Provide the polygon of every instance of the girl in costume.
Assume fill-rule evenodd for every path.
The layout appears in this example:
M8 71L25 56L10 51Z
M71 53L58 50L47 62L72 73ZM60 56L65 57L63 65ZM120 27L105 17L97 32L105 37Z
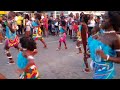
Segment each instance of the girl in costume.
M4 44L2 42L4 38L3 37L3 30L2 21L0 21L0 44Z
M38 69L34 62L34 55L36 54L35 49L36 51L36 44L34 40L30 37L22 37L20 40L21 48L22 46L22 51L20 51L18 55L17 62L18 70L17 70L20 74L19 78L22 79L40 79L40 77Z
M59 47L56 49L59 50L61 49L61 43L63 42L65 46L65 49L67 49L66 40L66 22L63 21L61 26L59 36L60 36L59 43Z
M42 36L42 31L40 27L39 17L38 19L39 14L35 14L35 21L32 22L33 30L33 36L32 36L34 40L39 40L44 44L44 48L47 48L47 46L45 42L43 37Z
M78 28L78 22L75 22L74 20L73 29L73 41L76 41L77 34Z
M8 18L6 28L6 36L5 45L4 50L5 48L5 52L9 60L8 64L14 64L14 61L11 54L10 54L9 50L11 47L15 47L18 51L19 49L19 45L18 47L19 41L19 39L17 35L16 36L17 25L14 19L14 14L15 13L11 12L8 14Z
M115 77L115 63L120 63L120 40L119 36L116 32L119 30L120 24L120 12L118 11L109 11L104 14L103 21L101 25L102 29L106 30L105 31L103 34L100 34L96 37L98 38L91 37L91 41L89 37L89 46L88 44L90 51L90 55L92 59L92 61L90 65L94 72L93 77L93 79L111 79Z

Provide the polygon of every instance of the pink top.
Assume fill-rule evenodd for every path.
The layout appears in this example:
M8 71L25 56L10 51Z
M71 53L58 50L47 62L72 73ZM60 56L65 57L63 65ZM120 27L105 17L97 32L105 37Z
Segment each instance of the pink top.
M48 28L48 20L49 19L45 18L43 20L43 25L44 25L47 30Z

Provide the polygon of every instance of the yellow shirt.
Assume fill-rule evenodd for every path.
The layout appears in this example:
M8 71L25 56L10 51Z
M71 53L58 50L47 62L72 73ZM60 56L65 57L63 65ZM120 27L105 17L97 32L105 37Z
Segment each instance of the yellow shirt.
M18 16L17 19L17 25L21 25L22 23L23 17L22 16Z

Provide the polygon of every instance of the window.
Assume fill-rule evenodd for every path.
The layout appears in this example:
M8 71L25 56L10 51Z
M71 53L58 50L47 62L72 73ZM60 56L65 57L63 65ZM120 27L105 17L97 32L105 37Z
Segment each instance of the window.
M56 11L56 14L61 14L62 11ZM68 11L64 11L63 10L64 14L68 14Z

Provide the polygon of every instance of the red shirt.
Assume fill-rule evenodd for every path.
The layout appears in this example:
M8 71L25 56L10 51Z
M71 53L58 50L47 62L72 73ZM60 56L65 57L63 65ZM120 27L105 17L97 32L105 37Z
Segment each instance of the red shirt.
M77 32L78 30L78 25L73 25L74 30L73 28L73 30Z

